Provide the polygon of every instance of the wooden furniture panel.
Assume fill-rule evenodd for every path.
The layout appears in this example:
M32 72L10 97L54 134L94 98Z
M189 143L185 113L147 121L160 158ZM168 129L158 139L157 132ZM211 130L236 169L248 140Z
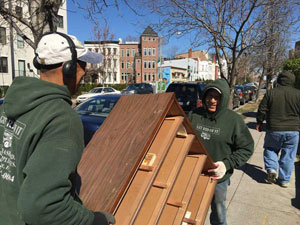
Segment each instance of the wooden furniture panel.
M206 155L188 155L185 159L184 163L176 180L170 195L168 198L166 207L163 210L157 224L162 225L170 225L181 224L187 207L195 187L199 176L204 165L207 157ZM172 210L171 208L175 208L177 210Z
M170 106L173 102L171 98L175 97L171 94L163 95L142 95L122 96L116 105L89 143L84 152L78 168L79 175L81 176L82 184L80 196L84 203L89 209L97 211L107 211L112 213L116 207L126 188L154 138L160 127Z
M211 177L200 175L195 190L193 194L190 202L187 208L187 211L188 219L187 216L185 221L189 224L195 224L199 225L204 224L207 213L212 199L214 194L215 189L217 182L217 180L213 180Z
M174 93L165 93L163 94L158 94L123 96L118 102L85 149L78 167L78 171L81 177L82 184L80 196L86 206L90 209L96 211L107 211L116 215L117 221L121 221L131 223L138 215L140 209L147 195L150 195L151 191L164 190L163 197L158 200L161 204L155 205L151 213L156 215L160 214L166 198L170 194L169 187L174 185L174 181L168 179L176 174L176 172L157 174L166 156L175 137L188 139L192 136L195 136L187 151L191 153L208 156L203 166L203 172L214 167L213 163L206 150L200 140L196 135L195 131L175 98ZM178 207L187 207L182 199L178 202L169 199L164 209L167 211L170 205L170 211L178 213ZM195 218L201 217L198 213ZM124 204L119 204L122 200Z
M130 185L115 214L116 220L121 222L117 222L118 225L125 224L129 224L135 217L149 189L165 158L174 139L183 121L183 117L175 117L171 118L167 118L163 123L147 154L155 157L155 160L149 164L144 165L144 163L141 164L139 169L133 179Z
M156 178L155 179L150 191L145 200L138 214L137 218L134 222L135 225L156 224L156 222L166 201L169 194L177 176L187 153L194 138L194 135L189 135L185 138L175 138L175 139L162 165Z

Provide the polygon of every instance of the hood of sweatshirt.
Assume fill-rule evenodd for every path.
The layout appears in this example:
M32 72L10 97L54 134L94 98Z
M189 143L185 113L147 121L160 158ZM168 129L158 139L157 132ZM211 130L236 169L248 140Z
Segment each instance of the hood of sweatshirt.
M228 104L230 93L230 89L228 84L226 80L224 79L219 79L208 84L205 88L203 94L202 101L207 113L207 116L213 119L218 117L219 114L220 116L220 112L226 109ZM221 93L221 97L220 102L217 108L216 112L212 113L208 111L206 105L205 101L206 95L209 89L218 89Z
M66 86L59 85L49 82L40 80L36 78L28 77L19 77L14 80L12 84L9 88L5 96L3 105L6 116L10 119L16 119L25 113L33 109L44 102L55 99L59 98L64 100L71 105L71 97L69 91Z
M278 80L278 84L282 86L294 86L295 81L295 77L294 74L288 71L283 71L280 75L279 73Z

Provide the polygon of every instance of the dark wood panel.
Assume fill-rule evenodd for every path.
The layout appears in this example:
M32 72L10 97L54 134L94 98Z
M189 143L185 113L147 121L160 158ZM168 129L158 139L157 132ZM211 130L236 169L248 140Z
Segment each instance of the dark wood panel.
M80 196L87 207L92 210L113 212L132 177L159 129L174 100L174 95L170 93L163 94L141 95L125 96L120 99L108 117L94 136L85 150L79 165L78 170L82 180L82 184Z

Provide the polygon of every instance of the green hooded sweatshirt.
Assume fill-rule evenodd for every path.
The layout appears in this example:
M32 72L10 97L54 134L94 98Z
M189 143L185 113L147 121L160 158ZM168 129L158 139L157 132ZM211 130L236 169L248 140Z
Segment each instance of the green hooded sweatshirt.
M204 107L194 110L189 113L189 118L199 137L201 139L209 154L215 162L221 161L225 164L227 172L224 177L218 180L219 183L227 179L232 175L234 168L238 168L247 162L253 153L254 149L254 141L246 125L240 115L233 111L227 108L227 105L229 100L230 90L226 80L220 79L208 84L204 90L202 100ZM205 99L207 91L212 88L217 88L221 93L220 103L217 107L216 112L212 113L206 110Z
M283 71L278 77L277 83L278 87L268 90L265 95L259 106L257 114L257 123L262 124L265 118L267 123L267 129L274 131L299 131L300 119L299 120L300 110L300 91L293 87L295 82L295 75L288 71Z
M69 92L66 86L61 86L34 78L21 77L15 79L8 91L3 104L0 108L0 137L2 141L0 149L0 225L89 225L93 223L94 213L75 200L72 189L77 166L84 148L83 139L83 128L79 117L70 106L71 100Z

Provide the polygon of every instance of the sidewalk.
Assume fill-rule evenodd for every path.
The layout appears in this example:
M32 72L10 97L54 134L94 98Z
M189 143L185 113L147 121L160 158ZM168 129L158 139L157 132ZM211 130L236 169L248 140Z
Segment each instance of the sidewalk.
M249 128L255 142L255 148L254 153L248 163L240 169L236 169L231 179L231 184L228 189L227 198L227 221L228 225L300 225L300 162L295 163L295 168L293 172L289 188L282 188L275 184L267 184L265 181L266 173L264 169L263 156L263 148L265 132L259 132L255 130L256 121L255 117L256 113L248 113L247 117L245 121ZM209 212L204 225L209 225Z

